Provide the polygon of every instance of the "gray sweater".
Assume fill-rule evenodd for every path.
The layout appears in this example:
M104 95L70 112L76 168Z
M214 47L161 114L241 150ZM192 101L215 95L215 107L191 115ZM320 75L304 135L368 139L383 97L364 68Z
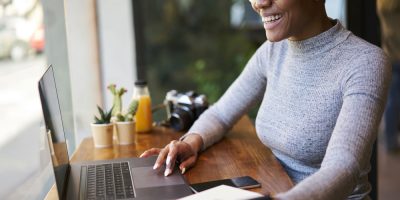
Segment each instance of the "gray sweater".
M251 106L262 100L256 120L256 130L259 138L274 154L296 185L290 191L276 195L282 199L367 199L370 186L367 177L370 167L370 157L373 143L376 139L378 126L384 109L388 87L391 75L391 68L382 50L355 36L338 22L332 28L312 38L301 41L284 40L279 42L265 42L250 59L243 71L220 99L198 119L187 134L200 134L204 143L203 150L221 139L224 135L242 115L246 113Z

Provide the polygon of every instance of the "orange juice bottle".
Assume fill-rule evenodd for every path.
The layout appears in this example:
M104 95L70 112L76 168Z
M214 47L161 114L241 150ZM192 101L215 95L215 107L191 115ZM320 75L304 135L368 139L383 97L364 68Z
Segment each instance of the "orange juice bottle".
M137 100L138 102L138 107L135 115L136 127L136 132L147 132L151 131L153 122L152 117L151 104L151 100L149 92L147 85L147 81L140 80L135 82L135 84L134 93L132 98Z

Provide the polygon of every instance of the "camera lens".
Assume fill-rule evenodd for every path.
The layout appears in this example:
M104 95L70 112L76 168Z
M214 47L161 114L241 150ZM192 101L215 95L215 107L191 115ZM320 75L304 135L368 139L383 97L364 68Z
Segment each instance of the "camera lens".
M184 131L188 130L193 123L194 121L194 115L191 110L187 107L183 106L180 106L176 108L172 114L171 112L170 124L173 129L177 131Z

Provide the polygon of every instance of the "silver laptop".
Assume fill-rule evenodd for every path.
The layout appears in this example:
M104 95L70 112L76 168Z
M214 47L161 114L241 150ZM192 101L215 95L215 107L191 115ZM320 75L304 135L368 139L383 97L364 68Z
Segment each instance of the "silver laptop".
M166 178L163 174L164 170L156 171L152 169L157 157L143 158L134 158L96 161L92 161L77 163L69 163L68 151L66 142L54 75L52 66L50 66L43 75L39 82L39 90L44 118L49 141L50 152L54 169L57 189L60 199L146 199L175 199L192 194L192 193L185 179L179 172L176 166L174 173Z

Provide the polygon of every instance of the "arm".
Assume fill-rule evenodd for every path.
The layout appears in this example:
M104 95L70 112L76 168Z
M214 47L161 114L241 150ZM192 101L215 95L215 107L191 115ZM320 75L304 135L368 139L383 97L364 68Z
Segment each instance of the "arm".
M262 58L267 56L266 52L267 50L267 45L266 43L259 48L249 61L243 71L240 75L217 102L201 115L188 132L181 140L192 134L196 134L202 137L203 144L202 148L203 150L221 139L226 131L230 129L237 120L255 103L261 99L265 91L267 82L266 75L266 66Z
M167 166L164 174L167 176L171 173L176 159L181 162L179 167L182 173L194 165L197 159L198 152L222 138L224 132L228 129L248 110L252 103L260 99L264 93L266 85L266 69L261 58L266 56L266 44L262 45L249 61L241 74L230 87L225 94L221 97L219 101L202 114L200 118L196 121L190 130L178 141L171 141L164 149L156 148L150 149L144 152L140 157L146 157L158 154L158 158L153 169L157 169L165 162Z
M382 114L384 109L388 87L389 86L391 69L386 60L382 54L374 54L363 57L364 61L358 60L357 65L351 63L349 66L350 71L345 75L342 86L343 96L343 104L334 129L332 134L320 169L315 173L301 182L289 191L275 196L279 199L322 199L326 200L333 199L346 199L354 189L360 174L361 166L369 162L369 157L372 147L377 135L377 131Z

